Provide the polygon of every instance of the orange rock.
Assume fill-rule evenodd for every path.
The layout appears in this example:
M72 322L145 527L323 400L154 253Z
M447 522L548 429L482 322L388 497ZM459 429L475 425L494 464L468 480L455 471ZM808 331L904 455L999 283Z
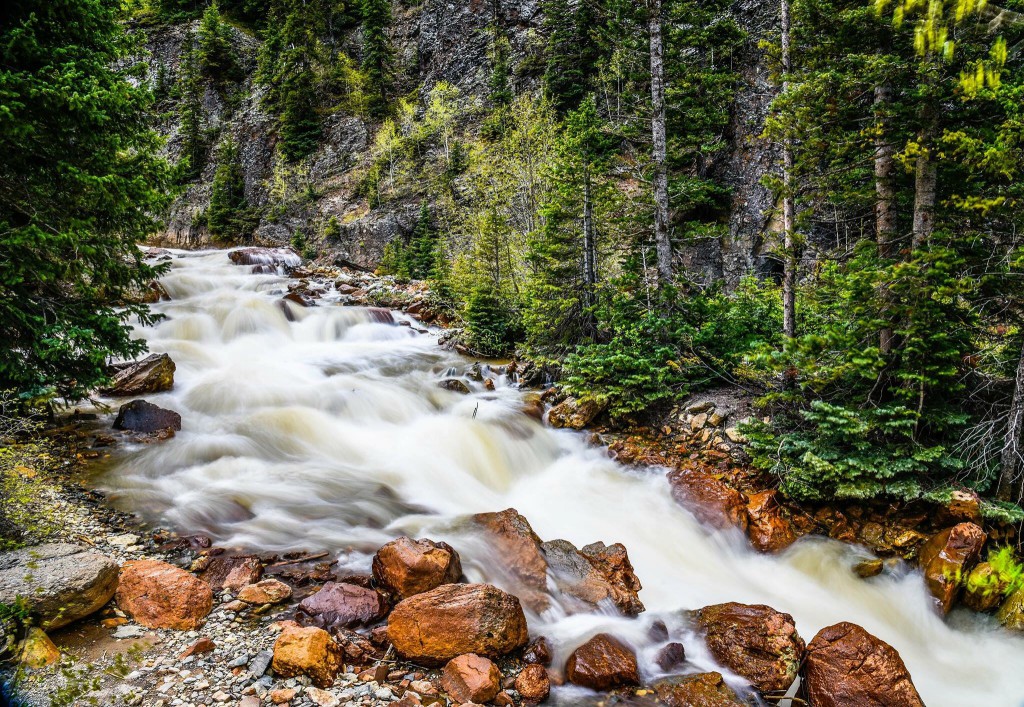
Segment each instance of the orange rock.
M535 533L527 520L512 507L500 512L474 514L472 521L483 533L496 558L515 584L515 593L529 606L539 612L548 608L550 601L547 592L547 562L541 548L542 541Z
M293 688L283 688L270 691L269 696L273 704L282 705L290 702L297 694L297 690Z
M654 695L653 704L665 707L746 707L748 703L740 700L732 689L726 684L722 675L716 671L666 679L651 685Z
M880 705L898 705L902 707L925 707L900 656L895 649L855 624L844 622L821 629L808 646L805 667L805 684L810 704L816 707L876 707Z
M535 704L546 700L550 692L550 680L546 669L538 664L530 664L525 667L515 679L515 688L520 694L525 702Z
M414 540L403 536L381 547L374 557L372 566L373 576L379 585L399 599L404 599L415 594L424 592L446 583L458 582L462 574L461 562L458 553L446 543L436 543L428 539Z
M942 614L948 613L955 603L960 593L963 580L977 561L987 537L985 532L974 523L962 523L935 534L919 551L919 563L925 574L926 586L935 599Z
M770 553L780 552L796 541L796 535L790 521L783 515L774 490L766 491L749 495L747 504L748 522L747 535L754 547L761 552Z
M342 651L327 632L322 629L314 627L302 627L291 623L284 624L282 632L275 643L273 651L272 668L278 676L285 678L308 675L317 687L325 688L331 685L342 666Z
M439 666L460 655L471 653L496 658L526 645L528 638L526 619L518 599L488 584L445 584L427 592L415 595L398 604L389 617L388 636L398 653L406 659L428 666Z
M676 502L690 510L698 520L715 528L720 529L735 527L745 532L748 524L747 500L745 495L709 473L695 469L680 468L672 471L668 474L672 495Z
M605 406L595 401L590 400L581 402L571 397L553 407L548 414L548 422L552 427L559 428L581 429L585 427L604 411Z
M178 659L182 660L191 656L204 653L212 652L216 647L214 641L207 637L201 637L188 647L179 655Z
M441 687L454 701L464 704L469 702L486 703L494 699L500 689L501 674L496 665L487 658L474 654L466 654L457 657L448 662L443 669L441 679Z
M182 630L192 630L200 626L212 608L213 598L211 588L204 582L188 572L164 562L152 560L139 560L125 563L120 572L119 583L115 596L118 607L141 625L151 628L168 628Z
M597 635L572 652L566 664L566 677L572 683L592 689L602 691L614 688L640 684L636 655L628 646L613 636L601 633Z
M267 579L259 582L242 587L238 593L238 599L251 604L271 604L283 602L292 597L292 590L290 586L276 579Z
M59 661L62 654L43 630L37 627L33 627L28 630L25 638L19 645L18 656L20 664L32 669L40 669Z

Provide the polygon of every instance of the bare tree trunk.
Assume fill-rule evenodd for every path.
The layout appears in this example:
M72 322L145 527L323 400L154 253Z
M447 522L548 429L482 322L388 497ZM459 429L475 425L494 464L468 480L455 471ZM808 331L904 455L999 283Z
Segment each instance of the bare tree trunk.
M783 293L783 332L785 337L792 338L796 336L796 278L797 260L796 253L797 245L794 231L795 209L792 186L792 176L794 165L793 149L791 138L787 135L783 142L783 248L784 252ZM788 77L791 71L790 26L790 13L789 0L781 0L781 59L784 78L782 88L783 94L788 91Z
M663 285L673 282L672 249L669 233L669 206L667 172L667 153L663 46L662 37L662 0L648 0L652 112L651 125L652 129L654 170L653 181L655 209L655 239L659 279Z
M875 140L874 169L876 197L875 213L876 217L876 238L879 256L883 258L892 257L897 234L897 217L894 182L895 168L895 147L890 138L887 112L892 102L892 87L885 84L874 87L874 105L878 130ZM883 355L891 352L893 344L893 332L891 327L883 327L879 334L879 346ZM889 294L883 291L883 299Z
M1000 462L1001 468L997 496L1001 500L1021 503L1024 499L1024 448L1022 448L1022 431L1024 431L1024 347L1023 345L1016 372L1015 385Z
M920 151L917 157L915 180L915 194L912 236L912 248L916 250L925 246L929 241L934 229L934 216L937 188L937 162L932 151L936 130L934 108L926 108L923 121L923 127L919 136Z

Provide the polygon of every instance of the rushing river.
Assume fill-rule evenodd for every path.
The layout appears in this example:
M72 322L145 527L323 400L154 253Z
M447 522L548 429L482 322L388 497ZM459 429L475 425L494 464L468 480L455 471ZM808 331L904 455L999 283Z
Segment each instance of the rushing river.
M557 647L556 661L597 630L610 630L641 646L641 671L656 675L646 631L652 617L662 616L685 645L691 670L718 669L695 637L686 634L679 611L727 601L766 604L791 614L806 641L822 627L843 620L856 622L898 649L929 707L1018 707L1024 704L1024 639L959 609L945 622L933 612L919 573L908 571L861 581L851 570L858 550L830 540L804 539L779 557L757 555L739 537L709 532L672 501L663 471L626 469L576 433L547 429L521 412L521 393L499 377L493 392L467 377L471 396L439 389L440 378L465 374L472 362L440 348L434 335L375 320L365 308L330 306L290 309L292 322L279 303L288 281L231 264L224 250L176 254L163 285L172 298L153 307L167 319L137 332L154 352L167 352L177 364L175 390L147 398L182 414L183 428L172 440L131 450L98 482L122 507L183 531L210 533L220 544L264 550L331 549L342 564L367 570L369 552L400 534L450 541L461 552L468 577L501 584L501 576L488 576L486 551L449 533L461 515L516 507L545 541L562 537L581 547L596 540L624 543L640 580L647 612L635 620L598 614L567 615L556 607L529 619L532 633L547 635Z

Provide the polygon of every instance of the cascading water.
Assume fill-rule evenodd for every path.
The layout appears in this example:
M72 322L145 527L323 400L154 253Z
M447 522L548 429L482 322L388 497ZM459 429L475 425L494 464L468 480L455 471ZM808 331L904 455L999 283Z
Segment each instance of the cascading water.
M469 379L470 396L443 390L436 384L450 368L464 372L471 363L438 347L434 336L373 319L365 309L335 306L284 309L285 279L231 264L225 251L177 253L162 283L172 298L153 307L168 318L137 332L155 352L168 352L177 365L175 390L148 399L182 414L183 430L166 442L132 449L98 482L122 507L184 531L211 533L221 544L265 550L332 549L341 563L365 571L369 552L400 533L453 542L471 579L502 583L481 546L454 533L459 516L516 507L544 539L564 538L580 546L598 540L624 543L641 582L647 611L638 621L599 613L568 615L556 605L541 615L529 615L531 632L547 636L556 646L556 661L595 632L609 630L641 646L641 668L649 678L656 673L647 628L656 615L685 643L690 668L722 671L687 631L680 611L727 601L766 604L793 615L806 641L822 626L845 620L856 623L899 649L925 702L932 707L975 705L1018 707L1024 704L1024 640L982 617L956 610L946 622L934 613L918 572L859 579L851 570L858 550L833 541L807 538L776 558L755 554L740 537L708 531L672 500L662 471L625 469L574 433L547 429L521 412L521 393L499 378L494 392ZM562 688L562 700L573 702L573 688Z

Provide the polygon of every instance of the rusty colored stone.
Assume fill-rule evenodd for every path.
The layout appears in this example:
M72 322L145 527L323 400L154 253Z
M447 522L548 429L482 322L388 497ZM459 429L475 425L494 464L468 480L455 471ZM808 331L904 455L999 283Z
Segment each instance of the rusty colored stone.
M581 686L600 691L639 684L639 675L636 657L632 649L615 637L609 634L602 633L597 635L573 651L566 664L566 676L569 681Z
M164 562L152 560L129 561L121 568L118 587L115 595L118 606L138 623L149 628L168 628L182 630L192 630L198 627L211 611L213 595L209 585L188 572Z
M462 570L459 555L453 548L445 543L436 543L427 539L414 540L403 536L381 547L374 557L372 567L374 580L384 589L398 599L404 599L415 594L424 592L446 583L455 583L461 578Z
M987 537L984 531L974 523L962 523L935 534L919 551L919 563L925 575L926 586L935 599L938 608L942 614L948 613L955 603L960 593L962 581L977 561Z

